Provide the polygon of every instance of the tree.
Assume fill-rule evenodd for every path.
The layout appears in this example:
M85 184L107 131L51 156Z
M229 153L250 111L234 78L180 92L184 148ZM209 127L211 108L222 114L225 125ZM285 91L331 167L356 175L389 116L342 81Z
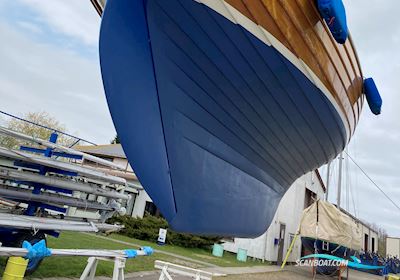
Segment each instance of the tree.
M386 255L386 239L388 236L387 232L384 228L380 227L378 229L378 252L381 256L385 257Z
M37 138L48 140L52 132L56 130L66 132L66 127L62 124L55 118L46 112L42 111L43 112L31 112L24 115L23 119L30 121L31 123L23 121L16 119L11 119L7 121L5 125L8 129L28 135ZM20 140L13 137L5 136L0 137L0 145L4 147L11 148L17 148L21 145L32 145L32 143ZM57 143L65 146L69 146L73 144L76 140L70 137L60 134L59 133ZM36 124L42 125L40 126L34 124Z

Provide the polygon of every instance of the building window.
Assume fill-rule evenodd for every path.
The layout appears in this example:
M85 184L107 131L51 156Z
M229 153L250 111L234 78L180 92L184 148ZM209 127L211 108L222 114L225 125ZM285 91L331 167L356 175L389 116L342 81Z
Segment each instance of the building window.
M87 198L88 201L96 201L97 199L97 195L91 194L89 194Z
M145 207L145 212L148 214L153 216L157 216L158 209L157 209L156 205L152 202L147 201Z
M97 199L97 195L85 193L81 192L83 193L79 193L81 194L79 195L81 199L87 200L90 201L96 201Z
M364 237L364 250L365 252L368 251L368 244L369 238L368 234L365 234Z
M316 199L317 197L316 193L315 193L310 190L306 188L305 191L305 197L304 208L306 208L310 206Z

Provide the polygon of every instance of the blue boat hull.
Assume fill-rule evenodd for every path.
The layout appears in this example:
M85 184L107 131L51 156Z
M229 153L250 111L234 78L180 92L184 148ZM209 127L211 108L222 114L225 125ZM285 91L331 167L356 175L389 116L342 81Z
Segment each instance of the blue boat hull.
M331 160L345 148L347 136L343 123L333 105L308 78L277 50L261 41L241 26L233 23L213 10L193 0L108 0L103 16L100 37L100 59L104 86L111 114L125 152L142 185L175 230L193 233L248 237L258 236L266 230L272 220L280 200L286 191L297 178Z

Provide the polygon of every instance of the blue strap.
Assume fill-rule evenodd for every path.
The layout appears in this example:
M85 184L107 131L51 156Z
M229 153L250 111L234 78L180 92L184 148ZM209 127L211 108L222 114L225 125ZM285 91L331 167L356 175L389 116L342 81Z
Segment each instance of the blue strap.
M152 255L154 252L153 248L147 246L143 247L140 249L144 251L146 255Z
M137 250L131 249L124 250L124 251L128 259L131 258L135 258L137 255ZM144 252L146 256L152 255L154 251L151 247L145 246L146 247L142 247L141 250L144 251Z
M37 244L31 245L28 241L24 241L22 247L28 250L28 252L24 258L27 259L31 260L36 259L41 259L45 257L51 256L51 251L46 245L46 241L44 240L42 240L36 243Z
M133 249L128 249L123 251L125 252L125 253L128 259L133 258L135 258L137 255L137 251Z

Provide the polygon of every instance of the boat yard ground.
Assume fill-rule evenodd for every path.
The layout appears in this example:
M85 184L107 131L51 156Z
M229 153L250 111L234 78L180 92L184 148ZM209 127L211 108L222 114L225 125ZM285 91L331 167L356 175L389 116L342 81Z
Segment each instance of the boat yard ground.
M228 274L224 277L214 277L214 279L229 280L240 280L244 279L255 280L262 280L269 279L273 280L312 279L310 269L287 266L284 271L280 271L278 267L257 261L239 262L235 259L235 255L226 252L223 258L213 257L209 251L197 249L191 249L168 245L162 246L158 246L154 243L134 239L119 235L112 235L108 237L90 234L63 232L59 238L48 237L48 244L49 248L88 248L119 249L136 248L142 246L151 246L156 249L154 255L147 257L139 257L133 260L128 260L126 266L126 279L137 280L157 280L159 277L159 271L154 271L154 260L162 260L190 267L197 268L217 273ZM81 257L52 257L44 260L41 266L37 272L27 279L78 279L86 264L87 258ZM109 262L100 262L97 270L98 280L108 279L112 272L113 263ZM349 279L355 280L368 279L372 280L377 279L382 279L382 277L351 270L349 274ZM182 280L191 279L186 277L174 276L173 280ZM0 264L2 268L5 264L5 259L3 257ZM330 279L326 277L317 276L316 279Z
M229 275L222 277L215 277L212 279L219 280L308 280L313 279L310 271L305 269L293 267L288 268L283 271L279 271L279 267L273 266L269 271L261 273L246 273L248 274L239 273L241 269L245 272L252 269L250 268L245 269L241 268L232 268L232 269L236 274ZM126 280L159 280L159 271L151 271L153 272L141 273L127 275ZM384 277L351 270L349 273L349 280L383 280ZM320 280L325 279L337 279L337 277L330 277L317 275L315 279ZM188 280L193 278L183 277L174 275L173 278L175 280ZM347 278L342 277L343 280ZM98 280L104 280L99 278Z
M294 267L287 267L284 271L280 271L278 266L270 266L265 272L261 273L245 273L253 269L257 272L257 269L251 268L235 267L230 270L236 274L232 274L222 277L215 277L212 279L219 280L308 280L313 279L311 273L309 269ZM369 274L357 271L351 270L349 272L349 280L383 280L384 277ZM158 280L159 272L154 271L152 272L147 272L146 274L140 273L129 275L126 278L126 280ZM329 277L325 276L317 275L315 279L320 280L325 279L323 280L330 279L334 280L338 277ZM175 280L188 280L192 278L175 276L172 278ZM342 277L343 280L347 278ZM99 278L98 280L104 280Z
M294 267L288 267L283 271L279 271L279 267L275 266L270 266L269 271L261 273L247 273L253 269L257 271L256 267L239 267L225 268L228 269L232 269L233 272L238 274L229 275L222 277L214 277L215 280L308 280L313 279L309 269ZM129 273L125 275L125 280L159 280L160 271L145 271L143 272L139 272ZM350 270L348 280L383 280L384 277L369 274L357 271ZM194 278L172 275L173 280L189 280ZM320 280L325 279L337 279L337 277L330 277L317 275L315 279ZM70 278L49 278L45 280L75 280ZM97 280L109 280L109 277L102 276L94 278ZM342 277L343 280L347 278Z
M311 272L309 268L288 267L283 271L274 271L263 273L246 274L238 275L230 275L226 277L216 278L214 279L227 280L241 280L245 279L252 280L308 280L313 279ZM350 270L349 273L349 280L382 280L385 278L382 276L378 276L358 271ZM322 279L339 279L336 277L330 277L318 275L314 278L319 280ZM151 280L149 278L142 280ZM341 279L346 279L344 274L344 277Z

